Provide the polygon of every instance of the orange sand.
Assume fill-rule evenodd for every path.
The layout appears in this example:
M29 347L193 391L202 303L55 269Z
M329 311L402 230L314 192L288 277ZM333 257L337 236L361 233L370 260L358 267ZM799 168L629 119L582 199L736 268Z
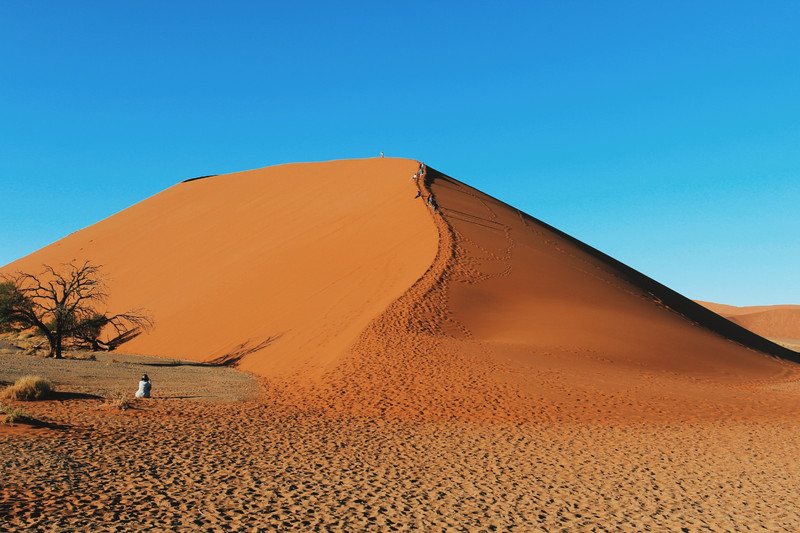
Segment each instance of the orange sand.
M39 271L42 265L86 259L102 265L109 278L112 309L147 308L155 319L155 330L123 346L130 353L168 356L201 361L234 358L256 348L256 353L243 359L240 368L265 375L278 375L288 370L321 371L342 355L365 325L420 277L435 256L438 237L422 205L409 201L416 188L408 179L419 163L400 159L374 159L280 166L184 182L7 266L4 270Z
M41 264L88 258L102 265L111 278L112 309L144 307L152 311L157 328L122 347L127 352L233 363L266 379L268 393L287 405L360 415L433 419L524 420L571 420L720 417L761 410L763 386L797 378L796 354L741 328L593 249L511 207L431 169L420 183L409 179L419 163L401 159L375 159L280 166L184 182L4 268L36 271ZM441 209L436 215L414 196L419 185L426 196L433 192Z
M784 344L800 347L800 305L783 305L738 307L706 302L697 302L709 309L735 323L762 336Z
M87 259L103 265L110 278L112 312L143 306L153 313L157 328L122 347L120 351L232 363L263 378L258 399L229 400L251 387L231 369L105 354L96 361L47 361L0 351L0 385L32 371L51 377L65 395L59 400L21 405L32 415L63 429L0 430L0 530L49 530L556 531L797 531L800 525L797 503L800 388L796 353L768 341L537 220L431 169L420 184L411 180L417 161L381 159L279 166L183 183L1 269L39 270L41 264ZM108 392L130 379L129 393L144 370L154 379L154 399L134 401L134 409L123 413L107 405ZM418 185L425 196L434 193L441 210L434 214L416 195Z
M73 427L55 436L38 430L16 435L0 435L0 466L4 470L0 491L0 528L4 531L442 531L511 531L526 532L581 531L797 531L800 526L796 490L800 477L796 446L800 431L796 420L729 421L704 423L617 426L605 424L505 425L463 423L413 424L376 419L299 416L248 402L219 405L156 399L136 402L136 410L123 413L84 401L25 408Z

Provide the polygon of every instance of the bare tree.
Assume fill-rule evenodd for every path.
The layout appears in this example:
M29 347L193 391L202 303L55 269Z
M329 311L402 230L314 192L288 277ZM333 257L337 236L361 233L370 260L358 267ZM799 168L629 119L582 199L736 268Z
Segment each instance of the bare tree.
M99 268L86 260L82 265L74 262L62 265L59 271L48 265L43 265L44 270L39 274L21 273L3 276L4 282L0 284L0 329L19 330L35 328L45 336L49 344L51 357L61 358L65 340L71 339L86 343L97 349L100 345L99 337L102 330L108 326L114 329L116 336L109 344L109 349L131 338L143 330L152 327L152 319L140 309L114 315L98 311L97 307L105 303L107 298L106 285Z

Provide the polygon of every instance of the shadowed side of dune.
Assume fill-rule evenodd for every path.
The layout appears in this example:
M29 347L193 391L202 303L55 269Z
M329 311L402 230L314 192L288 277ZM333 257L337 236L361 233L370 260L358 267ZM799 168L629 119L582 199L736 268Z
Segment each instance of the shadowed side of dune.
M499 211L515 212L528 232L528 238L519 241L536 241L539 246L543 243L575 262L581 262L596 272L585 272L595 277L601 270L606 277L605 282L612 280L626 284L618 286L621 290L643 296L659 307L665 307L681 315L697 326L749 348L794 362L800 362L798 354L775 343L691 300L662 284L590 246L539 220L502 203L445 175L431 171L443 189L457 190L464 195L475 198L475 202L481 204L489 213L482 216L443 206L444 217L456 226L468 225L474 228L482 226L496 232L515 230L519 232L521 228L500 219L490 206L498 206ZM567 292L578 284L568 276L557 276L551 281L564 287ZM529 264L530 273L535 276L536 264ZM532 232L539 238L530 239ZM570 262L565 260L564 267ZM597 302L601 308L603 302Z
M800 306L794 305L754 306L740 307L704 302L696 302L704 307L749 330L756 334L790 347L796 351L800 348Z
M474 249L473 257L480 263L475 274L488 278L509 276L521 281L517 299L530 295L529 302L544 299L553 304L573 303L573 313L590 306L598 310L594 318L600 318L601 311L616 314L629 308L638 312L645 308L671 311L682 316L684 336L691 330L687 326L695 326L760 352L793 361L799 360L796 354L725 319L639 272L548 225L442 174L435 174L434 189L439 188L444 216L462 237L463 242ZM537 284L555 287L553 291L545 288L538 292L524 289ZM559 305L536 305L551 314L558 311ZM614 292L633 296L629 301L611 297ZM631 325L617 322L616 329L620 332ZM603 336L597 336L595 346L603 346ZM508 245L504 250L496 245L505 239ZM527 254L531 261L523 262L519 256ZM564 323L575 322L564 313ZM480 307L463 305L479 312ZM604 293L597 287L612 288ZM522 248L515 255L514 248ZM490 250L493 243L497 250Z

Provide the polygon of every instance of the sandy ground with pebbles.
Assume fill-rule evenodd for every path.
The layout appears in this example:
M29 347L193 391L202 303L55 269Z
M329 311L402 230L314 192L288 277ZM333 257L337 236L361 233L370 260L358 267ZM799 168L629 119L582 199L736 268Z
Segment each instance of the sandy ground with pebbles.
M31 357L3 355L0 379L7 382L30 369L53 377L62 392L84 393L57 401L20 403L30 414L65 427L61 429L0 428L0 529L12 531L176 531L211 530L246 531L728 531L739 530L794 531L800 529L800 507L796 500L800 463L796 460L800 425L792 416L769 414L699 422L506 424L404 421L328 414L278 408L268 393L252 397L254 378L223 367L170 366L114 354L97 361L50 361ZM133 409L122 412L89 395L115 390L132 372L135 379L143 366L152 369L156 399L135 401Z
M2 349L4 343L0 339L0 386L8 385L26 375L37 375L54 382L57 390L68 391L71 395L101 398L110 398L121 393L130 396L137 390L140 377L147 373L154 384L153 399L186 399L220 401L233 401L255 397L258 392L257 380L252 376L229 368L183 360L101 352L67 352L68 358L59 360L21 355L18 350ZM202 383L202 387L197 387L194 383Z

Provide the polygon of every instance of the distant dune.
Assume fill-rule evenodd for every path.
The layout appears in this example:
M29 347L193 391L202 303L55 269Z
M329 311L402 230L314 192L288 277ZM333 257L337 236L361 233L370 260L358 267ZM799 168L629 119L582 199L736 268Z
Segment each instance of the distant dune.
M800 351L800 305L749 306L741 307L698 301L702 305L733 322L757 334L796 351Z
M234 364L265 378L268 392L280 401L301 408L394 417L502 419L621 418L669 412L691 417L749 410L752 396L742 388L794 378L797 354L748 331L586 245L505 204L430 168L421 182L409 179L419 167L415 160L381 158L278 166L184 182L3 268L37 271L41 265L86 258L102 265L111 279L112 309L143 307L151 309L157 328L123 346L122 351ZM432 193L440 209L435 213L423 200Z

